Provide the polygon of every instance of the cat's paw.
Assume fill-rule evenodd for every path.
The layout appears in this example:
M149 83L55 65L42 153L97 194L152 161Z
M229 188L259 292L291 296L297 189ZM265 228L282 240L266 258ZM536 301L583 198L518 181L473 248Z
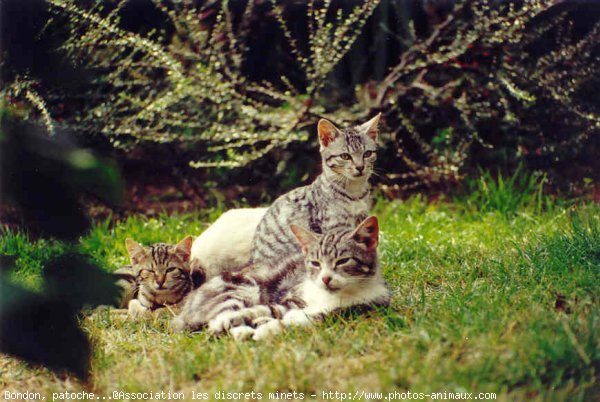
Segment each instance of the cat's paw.
M252 339L256 341L260 341L268 339L281 332L284 328L282 324L279 320L272 320L255 329Z
M220 314L216 317L208 322L208 328L212 333L217 334L229 330L230 328L240 326L244 324L244 316L236 311L229 311Z
M245 325L236 327L230 329L229 332L233 338L237 341L243 341L251 338L255 332L255 329Z
M305 311L298 309L294 309L287 312L284 316L282 320L286 326L297 325L307 325L311 323L311 320Z
M128 315L134 319L137 319L146 316L150 314L150 309L149 309L145 307L136 299L129 301L128 306Z
M184 332L187 328L185 321L182 316L177 316L172 320L170 324L170 328L175 332Z

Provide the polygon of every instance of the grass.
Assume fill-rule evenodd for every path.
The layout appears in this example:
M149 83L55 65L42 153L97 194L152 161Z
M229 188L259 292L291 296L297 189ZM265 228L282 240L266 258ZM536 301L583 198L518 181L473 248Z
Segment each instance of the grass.
M362 315L349 312L333 316L315 328L290 331L266 343L237 343L227 337L215 338L203 333L191 335L171 334L166 316L135 323L104 313L81 320L94 345L92 382L85 385L5 356L0 357L0 388L50 393L86 389L107 397L114 391L180 391L191 400L191 392L207 392L212 400L215 392L262 392L266 401L268 392L294 391L322 396L321 391L446 392L496 393L498 400L592 400L597 397L600 362L600 312L598 299L600 279L600 207L592 205L538 209L520 203L510 214L492 209L479 210L463 203L428 204L417 197L406 202L378 203L376 210L382 229L380 250L385 276L394 292L392 306ZM99 222L79 246L110 270L126 262L124 239L131 236L142 242L177 241L186 234L199 234L209 218L187 215L156 218L132 217L116 223ZM62 250L62 244L46 240L30 241L24 233L4 231L0 244L1 253L18 255L15 280L33 288L45 261Z

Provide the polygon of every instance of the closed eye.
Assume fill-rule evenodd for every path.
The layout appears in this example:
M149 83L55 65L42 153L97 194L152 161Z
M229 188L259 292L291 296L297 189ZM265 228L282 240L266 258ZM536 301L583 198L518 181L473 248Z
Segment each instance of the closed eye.
M168 274L169 273L173 272L178 268L172 267L168 267L170 268L167 268L165 272Z
M344 160L350 160L351 158L350 154L346 153L344 153L340 155L340 158Z
M313 267L318 268L320 268L320 262L318 261L310 261L310 265Z
M350 260L350 258L344 258L337 260L335 264L337 266L339 266L347 264Z

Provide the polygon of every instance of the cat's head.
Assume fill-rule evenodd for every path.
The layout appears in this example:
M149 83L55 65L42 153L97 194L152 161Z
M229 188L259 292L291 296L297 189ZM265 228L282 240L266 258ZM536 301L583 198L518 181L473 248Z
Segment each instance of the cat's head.
M132 239L126 239L126 246L137 282L141 285L145 286L155 291L167 291L181 288L182 283L189 283L192 279L190 264L190 255L193 238L188 236L175 245L159 243L146 247L142 246Z
M339 129L332 123L325 119L321 119L318 124L318 130L321 156L323 161L323 169L334 173L348 180L363 180L372 174L377 154L378 124L381 114L378 114L366 123L343 129Z
M371 216L358 225L354 230L341 230L323 234L317 234L294 224L289 226L301 246L305 261L308 277L318 285L332 292L337 292L360 284L378 275L379 271L377 252L379 229L376 216Z

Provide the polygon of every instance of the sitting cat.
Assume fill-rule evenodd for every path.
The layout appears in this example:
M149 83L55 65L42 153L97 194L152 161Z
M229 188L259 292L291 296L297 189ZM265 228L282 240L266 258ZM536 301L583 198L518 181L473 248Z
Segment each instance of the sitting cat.
M292 224L290 228L304 255L304 261L300 262L295 258L282 258L276 268L278 275L265 280L254 275L255 267L251 266L238 273L225 273L209 281L189 295L180 314L173 320L173 329L178 330L198 330L206 326L214 333L229 331L238 339L252 337L258 341L278 332L285 326L296 325L308 325L328 313L338 309L360 305L386 305L389 301L389 291L382 277L377 256L378 234L378 220L373 216L363 221L354 230L339 227L322 235Z
M129 315L136 317L155 309L169 305L175 305L181 302L186 295L195 287L199 286L204 280L204 272L190 269L190 254L192 243L192 237L188 236L176 245L157 243L145 248L133 240L127 238L126 245L132 266L124 267L114 272L119 279L118 283L124 288L122 303L123 307L127 306Z
M301 261L302 255L299 247L288 227L292 223L305 227L318 234L325 233L340 227L355 226L368 216L371 205L369 178L373 171L376 158L377 146L379 114L366 123L353 127L340 130L327 120L321 119L318 124L318 131L323 168L323 172L309 185L295 189L281 196L270 206L256 229L252 242L251 261L262 268L256 274L266 279L279 273L270 271L278 265L282 255L289 256L295 255Z

